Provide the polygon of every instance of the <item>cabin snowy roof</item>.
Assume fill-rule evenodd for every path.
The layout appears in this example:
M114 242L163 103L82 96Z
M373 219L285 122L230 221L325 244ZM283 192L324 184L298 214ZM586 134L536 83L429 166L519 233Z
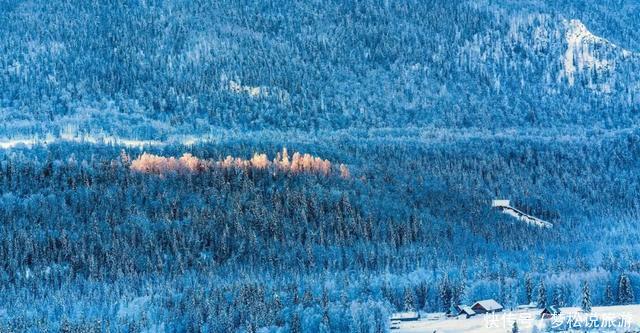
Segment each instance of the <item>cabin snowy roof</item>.
M492 207L509 207L510 205L510 200L500 199L494 199L496 200L492 200Z
M503 306L493 299L487 299L489 300L484 300L476 302L473 306L474 309L478 305L487 311L491 311L503 309Z
M542 314L548 313L549 314L555 315L560 314L560 309L555 306L546 306L542 312Z
M469 306L459 306L460 309L460 313L464 313L468 315L474 315L475 313L475 311Z

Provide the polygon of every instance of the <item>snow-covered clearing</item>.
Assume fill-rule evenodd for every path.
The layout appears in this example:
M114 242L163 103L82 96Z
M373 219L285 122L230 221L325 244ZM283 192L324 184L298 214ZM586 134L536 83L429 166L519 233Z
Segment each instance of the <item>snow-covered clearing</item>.
M342 130L330 130L314 132L291 130L284 131L272 130L243 131L218 128L212 129L209 133L193 135L170 135L161 139L142 139L103 134L88 135L73 132L56 135L49 133L28 136L22 135L10 135L0 136L0 149L8 149L61 143L108 144L137 148L160 147L170 145L190 145L231 142L240 139L268 140L309 144L324 141L329 137L344 140L353 140L355 134L359 142L369 141L373 142L383 140L387 142L413 142L417 144L450 142L454 140L459 141L482 140L499 140L547 142L579 142L587 140L604 140L629 135L639 130L640 126L610 129L598 127L589 128L570 126L557 128L553 132L547 129L525 128L505 128L497 130L490 130L479 128L458 129L454 128L426 127L389 127L372 129L365 132L354 132L350 129Z
M88 136L71 136L49 137L44 139L26 138L0 138L0 149L11 149L11 148L24 146L29 147L36 145L45 145L60 142L69 142L78 143L99 144L97 143L105 144L120 145L130 147L161 146L172 142L165 142L157 140L141 140L121 138L112 136L108 137L95 137L86 135ZM186 139L179 143L189 144L194 142L192 141L187 141Z
M554 324L554 319L543 320L539 318L541 310L537 309L529 309L500 312L502 313L477 315L468 319L463 317L447 318L443 315L439 316L427 315L418 321L408 322L402 322L399 329L392 329L391 332L406 333L431 332L444 333L503 333L511 333L514 320L518 323L519 332L523 333L538 332L545 332L545 326ZM601 328L594 328L588 329L583 326L579 327L574 326L573 330L555 331L556 332L630 332L640 330L640 305L627 305L624 306L593 307L592 312L588 314L581 313L579 308L561 308L561 313L556 322L572 317L579 321L588 322L590 316L599 318L603 323L607 322L607 329ZM617 321L613 319L624 319Z
M566 36L567 46L564 62L564 69L570 85L573 85L575 81L574 76L574 72L589 68L597 70L602 70L614 65L613 63L604 59L599 59L592 51L592 46L598 44L603 45L610 45L615 46L605 39L594 35L590 32L580 20L571 20L566 22L567 28Z
M595 35L579 20L573 19L564 22L566 29L565 37L567 46L563 61L563 74L567 79L570 86L574 85L576 79L575 74L581 72L590 71L600 73L612 70L616 67L616 62L622 59L638 55L634 53L618 46L606 39ZM610 93L615 82L603 82L598 85L590 84L590 88L599 90L605 93Z

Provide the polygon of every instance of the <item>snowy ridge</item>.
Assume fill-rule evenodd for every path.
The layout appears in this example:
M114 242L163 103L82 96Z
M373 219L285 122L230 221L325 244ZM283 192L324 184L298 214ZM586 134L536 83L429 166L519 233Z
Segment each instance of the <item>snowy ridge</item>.
M502 73L496 72L495 64L501 64L511 73L528 72L539 77L546 93L550 95L560 94L559 86L584 86L588 90L599 95L608 95L618 93L621 82L635 82L635 79L629 79L627 73L640 59L640 55L616 44L607 39L592 33L582 21L577 19L564 19L559 16L540 13L527 13L504 18L506 28L493 28L482 31L467 40L459 51L465 64L487 77L496 93L503 90L510 80ZM528 80L522 79L519 88L525 89ZM543 64L538 71L533 70L537 64ZM496 13L496 17L502 17L500 13ZM637 89L632 85L632 91ZM633 100L627 102L633 104Z
M575 74L587 71L594 71L599 73L609 71L615 69L616 63L610 55L612 52L621 54L623 58L625 58L633 55L633 53L616 45L608 40L604 38L594 35L580 20L574 19L563 21L566 28L565 37L567 45L563 61L563 74L571 87L575 84ZM599 90L606 93L611 92L611 82L607 82L599 85L590 85L590 89Z

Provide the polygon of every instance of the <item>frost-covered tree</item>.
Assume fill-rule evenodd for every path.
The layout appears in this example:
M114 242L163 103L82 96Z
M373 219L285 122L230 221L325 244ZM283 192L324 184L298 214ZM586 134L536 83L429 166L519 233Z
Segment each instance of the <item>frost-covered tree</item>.
M301 333L302 331L302 325L301 321L300 316L297 312L292 315L290 326L290 332L293 333Z
M536 305L537 303L538 308L543 308L547 306L547 294L546 285L545 287L544 281L540 281L537 291L538 291Z
M416 289L416 303L419 308L419 309L423 309L427 300L428 292L428 288L427 284L423 281L418 284L418 285Z
M613 305L615 301L614 295L613 293L613 289L611 285L611 283L607 283L605 288L604 297L604 304L607 305Z
M525 277L525 295L526 303L529 304L533 301L533 284L532 279L530 274L526 274Z
M559 286L558 286L554 288L553 292L552 301L552 305L559 307L563 307L565 305L563 289Z
M591 293L588 282L585 280L582 284L581 308L582 311L586 313L590 313L592 308Z
M633 303L635 298L633 289L631 285L631 282L629 278L626 274L621 274L618 284L618 304L629 304Z
M448 277L446 275L440 282L438 290L439 292L439 297L442 310L446 311L451 307L451 303L453 296L452 287Z
M405 288L404 293L404 310L407 311L414 311L415 309L415 299L413 291L409 288Z

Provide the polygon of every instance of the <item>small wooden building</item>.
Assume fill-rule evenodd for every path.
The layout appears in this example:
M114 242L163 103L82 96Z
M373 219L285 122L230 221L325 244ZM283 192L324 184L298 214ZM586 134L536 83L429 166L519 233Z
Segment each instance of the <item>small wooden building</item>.
M510 207L510 200L498 199L494 199L496 200L492 200L492 207Z
M449 317L454 317L458 315L459 311L459 307L456 305L451 305L447 312L446 311L446 316Z
M465 318L469 318L476 315L475 311L469 306L460 306L460 310L459 315L464 315L467 317Z
M545 319L549 319L559 315L560 314L560 310L558 307L554 306L548 306L544 308L540 315L540 318Z
M475 315L475 311L473 311L471 307L463 305L452 305L448 311L446 316L453 317L457 317L463 315L467 317L465 318L468 318Z
M476 302L471 308L476 314L490 313L494 313L503 311L503 306L493 299L487 299L489 300L484 300Z

